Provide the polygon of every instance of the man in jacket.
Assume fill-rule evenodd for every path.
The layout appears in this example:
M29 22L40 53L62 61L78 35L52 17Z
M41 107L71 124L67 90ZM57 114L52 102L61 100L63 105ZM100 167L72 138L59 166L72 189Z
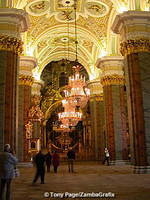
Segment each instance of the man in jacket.
M45 170L45 156L42 152L41 150L40 150L35 157L34 160L36 168L36 173L33 181L32 184L36 183L36 182L40 176L41 182L41 184L44 184Z
M73 172L72 173L74 172L74 164L75 156L75 152L71 149L73 148L70 148L67 154L68 162L68 168L69 172Z

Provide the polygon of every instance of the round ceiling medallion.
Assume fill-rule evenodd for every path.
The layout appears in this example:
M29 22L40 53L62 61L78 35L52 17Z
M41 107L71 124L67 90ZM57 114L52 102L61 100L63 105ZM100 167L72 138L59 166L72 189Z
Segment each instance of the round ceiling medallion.
M68 42L68 38L66 37L62 38L61 37L61 41L65 43Z
M49 10L50 4L48 0L35 0L37 1L33 1L28 4L27 3L26 10L29 14L30 14L34 16L40 16L46 14Z
M62 0L62 5L66 7L68 7L66 6L70 7L74 5L74 0Z
M89 0L86 4L86 10L89 15L95 17L102 17L106 15L108 13L109 9L107 5L102 2L100 2L95 0L91 1L93 0Z

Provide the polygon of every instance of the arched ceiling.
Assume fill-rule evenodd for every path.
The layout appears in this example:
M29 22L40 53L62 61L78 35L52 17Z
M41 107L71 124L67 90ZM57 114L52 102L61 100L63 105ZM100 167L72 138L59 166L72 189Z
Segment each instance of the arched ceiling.
M74 0L14 0L15 7L26 10L29 14L30 23L30 27L27 33L23 35L23 39L25 44L25 49L24 54L34 56L37 58L38 64L37 68L34 71L40 75L43 69L49 62L54 61L61 60L62 58L66 58L70 60L75 60L75 34L74 17L75 19L74 10ZM99 77L99 70L95 68L95 64L100 54L102 54L104 50L107 50L107 44L109 39L107 35L110 35L111 18L120 10L118 9L123 9L125 5L129 5L129 0L77 0L77 28L78 50L78 59L81 64L85 67L90 77L95 78ZM69 48L67 47L69 42Z

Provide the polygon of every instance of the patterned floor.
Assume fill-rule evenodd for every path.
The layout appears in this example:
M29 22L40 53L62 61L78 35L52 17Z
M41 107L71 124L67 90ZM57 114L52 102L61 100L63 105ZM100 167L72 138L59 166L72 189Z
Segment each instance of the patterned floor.
M113 199L122 200L150 200L150 175L142 174L132 174L132 170L131 166L103 166L98 163L91 163L89 162L85 163L76 163L75 169L75 173L68 173L67 166L66 164L62 164L59 168L57 175L53 173L52 168L50 173L46 173L45 184L40 184L39 180L34 186L31 184L34 176L35 170L32 166L19 167L21 175L14 180L12 188L13 192L13 200L47 200L52 199L54 200L62 199L85 199L89 200L91 199L96 200L100 199L107 200ZM82 197L72 198L79 194L81 191L80 195L88 196L86 198ZM105 195L102 193L107 193L108 198L99 197ZM75 193L74 196L67 198L71 193ZM87 195L100 195L95 198ZM115 198L111 197L114 192Z

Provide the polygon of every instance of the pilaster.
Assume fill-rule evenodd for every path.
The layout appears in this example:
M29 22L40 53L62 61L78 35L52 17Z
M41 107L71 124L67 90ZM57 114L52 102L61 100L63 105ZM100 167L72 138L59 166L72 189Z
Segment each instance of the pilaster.
M132 150L131 154L132 158L132 162L135 166L136 169L135 172L140 173L141 169L148 168L143 166L150 165L150 138L149 134L150 126L150 121L148 116L150 115L150 108L149 104L150 100L150 89L148 85L150 84L150 66L149 62L150 58L150 13L146 11L129 11L122 14L116 16L113 24L112 29L115 33L120 34L121 39L120 50L125 57L126 64L125 69L125 74L127 86L128 109L129 117L129 122L130 138ZM150 170L144 170L148 172ZM139 170L137 169L140 165Z
M18 97L19 95L18 104L18 119L19 117L18 124L18 142L19 140L18 147L18 157L20 161L25 161L26 159L27 152L25 151L27 150L26 135L25 125L27 124L28 120L28 112L31 105L31 87L33 83L32 70L36 65L36 59L32 57L26 56L20 56L19 78L19 88Z
M103 154L105 146L104 135L104 108L103 95L103 91L102 86L100 82L100 80L93 80L88 83L88 86L90 90L90 106L91 120L92 138L92 147L94 155L93 155L96 160L103 160Z
M126 123L126 115L125 104L126 106L124 95L125 97L124 88L124 84L125 84L123 68L124 64L123 61L123 57L119 56L111 56L109 57L104 57L100 59L99 58L99 63L98 67L102 69L101 84L103 85L104 99L105 124L106 144L107 147L110 153L110 159L113 161L117 162L120 160L126 160L127 158L127 152Z
M28 17L25 11L12 8L0 8L0 134L0 149L4 148L3 147L4 143L9 143L15 149L16 145L17 123L18 118L17 105L18 91L17 87L18 71L18 56L22 51L22 43L20 33L26 31L28 27Z

